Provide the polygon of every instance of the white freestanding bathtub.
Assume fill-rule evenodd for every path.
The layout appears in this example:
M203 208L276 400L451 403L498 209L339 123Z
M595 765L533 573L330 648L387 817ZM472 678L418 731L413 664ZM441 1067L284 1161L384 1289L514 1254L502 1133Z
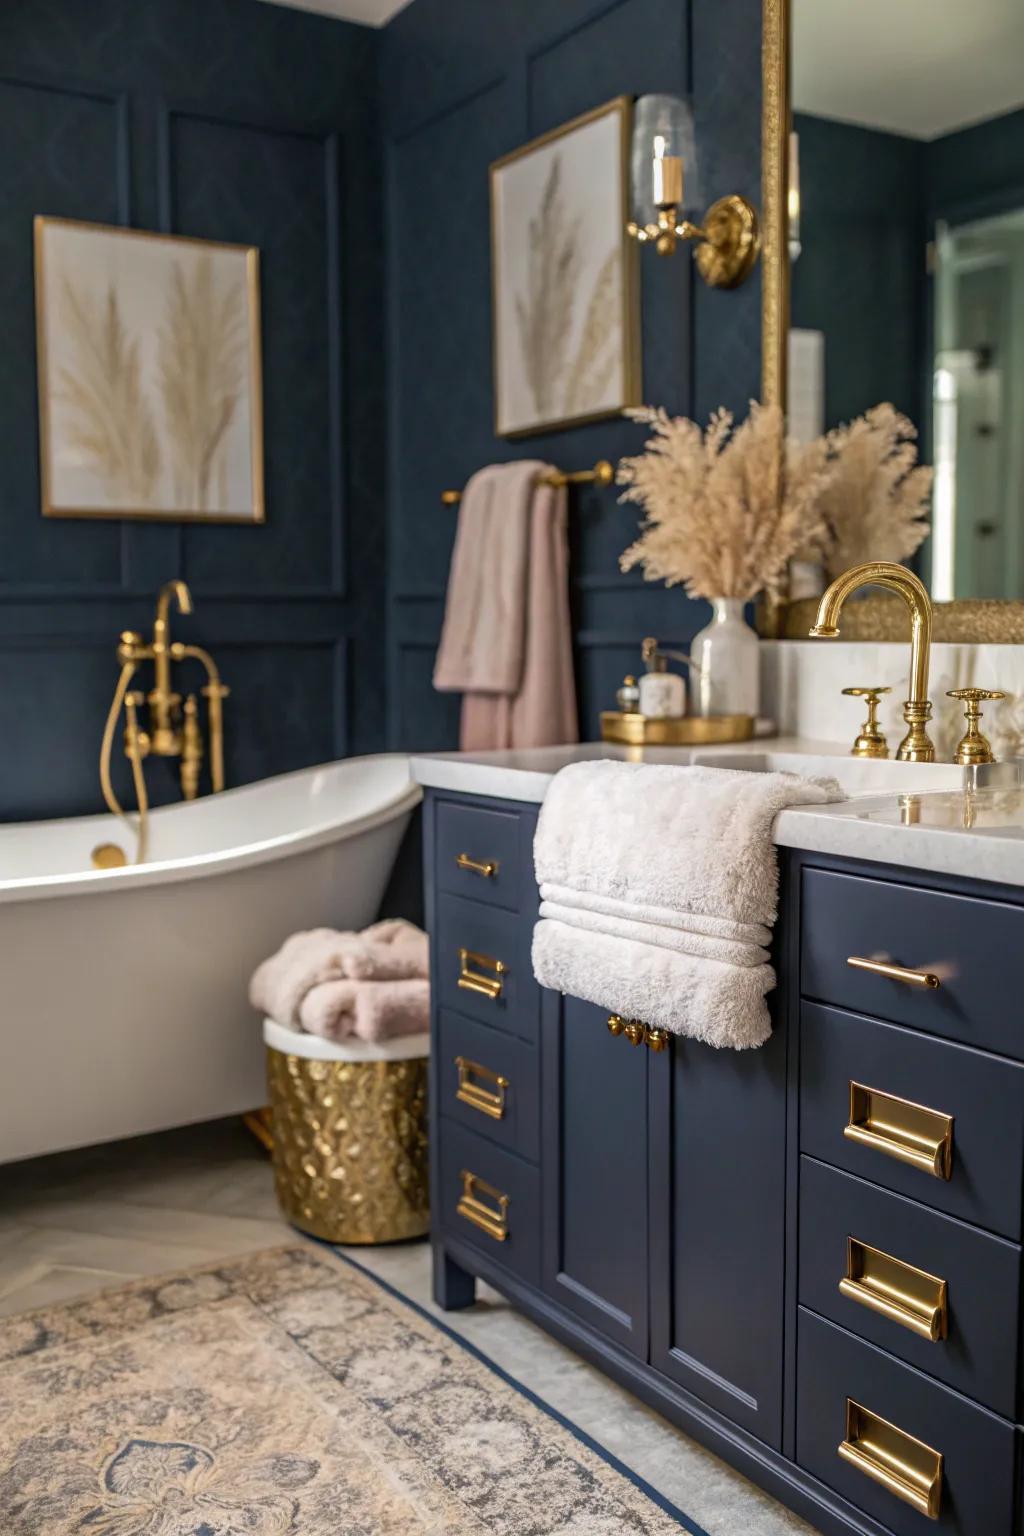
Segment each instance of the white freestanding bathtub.
M0 827L0 1163L244 1111L266 1100L261 1021L246 1002L250 972L294 930L318 926L361 927L374 920L405 828L421 794L402 755L353 758L153 812L146 864L94 871L90 856L97 844L113 841L134 857L134 835L118 818L103 816Z

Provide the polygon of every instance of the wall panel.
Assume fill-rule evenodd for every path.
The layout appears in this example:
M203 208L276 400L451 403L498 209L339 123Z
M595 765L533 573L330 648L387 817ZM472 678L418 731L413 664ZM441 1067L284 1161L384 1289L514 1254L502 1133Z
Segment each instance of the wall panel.
M702 179L708 200L727 191L742 190L759 201L760 0L724 0L695 8L681 0L564 0L545 6L510 0L483 13L471 0L416 0L387 27L383 50L389 229L402 230L418 195L430 213L413 250L396 238L391 243L388 296L393 368L389 382L391 583L389 740L396 746L455 745L458 708L430 690L430 668L439 633L456 513L439 505L439 493L489 462L529 455L572 469L636 450L644 435L633 423L613 420L509 443L494 438L490 359L490 254L487 245L489 161L617 94L694 93L707 173ZM684 645L705 621L707 606L619 575L617 558L636 530L636 515L610 489L573 492L571 505L572 597L582 730L591 737L625 670L639 670L639 642L647 632ZM688 258L661 261L646 252L642 270L644 397L675 412L692 413L695 400L742 405L759 391L759 279L739 294L697 296Z
M384 704L381 664L385 571L381 216L375 31L251 0L6 0L0 35L0 151L5 169L0 214L0 288L8 344L0 352L0 721L14 747L0 770L0 820L99 810L97 758L103 721L116 678L116 636L125 626L149 630L156 586L179 573L194 586L196 614L174 621L175 635L210 647L233 691L226 705L228 781L238 783L383 744ZM247 527L43 520L39 513L31 221L37 211L255 245L261 249L267 524ZM176 795L170 764L151 763L147 770L156 803Z

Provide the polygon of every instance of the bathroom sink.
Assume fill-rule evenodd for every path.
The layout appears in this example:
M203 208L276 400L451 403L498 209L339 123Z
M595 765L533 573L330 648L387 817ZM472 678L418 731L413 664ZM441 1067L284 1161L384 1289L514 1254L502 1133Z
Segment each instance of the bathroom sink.
M891 790L897 793L934 790L960 790L964 781L964 768L950 763L910 763L892 759L879 760L792 751L777 751L754 748L748 752L732 748L725 750L706 750L694 753L690 761L696 764L760 773L787 772L835 778L848 796L879 794Z

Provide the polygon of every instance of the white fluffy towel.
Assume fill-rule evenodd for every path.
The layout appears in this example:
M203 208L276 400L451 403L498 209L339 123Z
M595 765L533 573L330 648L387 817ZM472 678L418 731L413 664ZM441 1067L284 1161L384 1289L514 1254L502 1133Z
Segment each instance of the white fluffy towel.
M627 1017L717 1046L744 1048L763 1044L772 1030L765 996L776 984L767 949L777 912L778 870L771 829L777 812L789 806L842 800L837 782L788 774L601 761L573 764L556 775L543 804L535 842L535 865L542 901L533 943L533 968L539 983Z

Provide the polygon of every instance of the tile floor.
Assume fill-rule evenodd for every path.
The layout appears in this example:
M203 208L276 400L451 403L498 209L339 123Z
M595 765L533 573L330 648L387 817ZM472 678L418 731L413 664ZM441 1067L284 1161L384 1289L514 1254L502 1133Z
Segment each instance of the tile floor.
M0 1168L0 1316L39 1307L147 1275L161 1273L297 1239L277 1213L268 1161L241 1125L233 1120ZM444 1315L446 1321L504 1369L599 1442L715 1536L814 1536L810 1528L514 1311L494 1292L481 1286L479 1303L467 1312ZM386 1248L353 1250L353 1257L431 1311L427 1243L409 1243Z

